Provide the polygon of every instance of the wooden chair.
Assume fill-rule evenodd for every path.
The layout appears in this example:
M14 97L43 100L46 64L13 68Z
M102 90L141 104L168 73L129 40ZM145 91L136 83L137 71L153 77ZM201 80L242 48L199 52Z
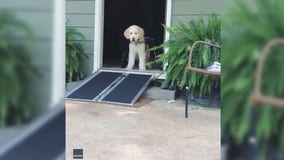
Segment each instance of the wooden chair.
M284 109L284 99L266 96L262 93L261 89L263 73L264 65L265 61L270 50L277 45L284 45L284 39L282 38L278 38L280 39L274 39L270 41L265 45L260 54L260 58L259 58L257 67L255 79L255 83L252 98L252 105L255 106L258 104L266 104L271 105L274 107L279 107Z
M205 74L216 77L220 77L221 76L221 72L216 72L208 71L204 69L194 67L191 65L193 52L196 45L200 44L207 45L220 49L222 48L218 45L217 45L203 41L195 41L191 47L189 55L188 64L186 68L186 91L185 114L185 118L188 118L188 106L189 88L189 72L197 72L203 74Z

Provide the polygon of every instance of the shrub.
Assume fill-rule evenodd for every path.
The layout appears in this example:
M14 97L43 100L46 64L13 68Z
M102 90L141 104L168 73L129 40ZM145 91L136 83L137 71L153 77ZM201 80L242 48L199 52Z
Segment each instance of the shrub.
M207 23L201 16L198 20L191 20L187 25L183 23L179 22L176 26L170 27L164 26L165 30L170 33L171 38L167 41L159 46L152 48L152 50L155 50L163 48L168 48L167 52L158 56L157 60L151 63L167 64L166 73L166 81L177 85L181 90L185 85L186 73L185 69L188 61L189 51L191 46L195 41L200 40L220 45L220 21L217 15L213 14L208 17ZM209 97L212 92L212 89L219 88L220 81L213 78L207 75L191 72L189 85L191 92L191 96L194 96L195 92L199 93L199 96L204 96ZM200 45L195 48L195 52L198 54L193 54L192 61L192 66L200 68L205 68L212 64L215 60L220 62L220 50L212 49L211 47Z

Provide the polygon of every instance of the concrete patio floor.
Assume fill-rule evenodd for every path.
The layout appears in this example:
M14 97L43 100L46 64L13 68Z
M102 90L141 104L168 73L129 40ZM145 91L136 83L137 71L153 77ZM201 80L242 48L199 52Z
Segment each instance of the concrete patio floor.
M71 101L66 101L66 159L70 160L73 159L73 149L84 149L84 160L215 160L220 159L220 109L212 108L206 108L198 106L190 106L190 112L188 120L184 118L184 101L180 100L170 103L164 100L154 100L140 107L128 107L115 105L94 103Z

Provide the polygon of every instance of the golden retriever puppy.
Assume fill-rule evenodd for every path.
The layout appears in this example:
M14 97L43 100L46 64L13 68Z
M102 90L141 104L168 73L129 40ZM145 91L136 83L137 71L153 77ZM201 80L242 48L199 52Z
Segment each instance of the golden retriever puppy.
M144 39L144 30L140 27L136 25L132 25L125 30L124 35L127 40L128 38L130 42L129 47L128 64L126 68L127 69L133 69L135 63L135 59L136 59L138 55L139 63L139 70L146 70L145 64L149 59L150 55L148 49L146 49L150 47L146 46Z

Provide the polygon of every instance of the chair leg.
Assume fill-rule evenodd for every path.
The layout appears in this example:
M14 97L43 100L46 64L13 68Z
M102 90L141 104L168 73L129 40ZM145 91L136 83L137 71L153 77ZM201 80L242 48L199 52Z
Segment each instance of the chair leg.
M257 160L258 155L257 155L258 153L257 148L256 133L256 114L255 107L253 107L251 108L250 121L250 136L249 140L251 151L250 159L253 160Z
M186 86L185 90L186 88L185 93L185 97L186 95L185 100L185 118L188 118L188 104L189 90L189 73L186 73Z

